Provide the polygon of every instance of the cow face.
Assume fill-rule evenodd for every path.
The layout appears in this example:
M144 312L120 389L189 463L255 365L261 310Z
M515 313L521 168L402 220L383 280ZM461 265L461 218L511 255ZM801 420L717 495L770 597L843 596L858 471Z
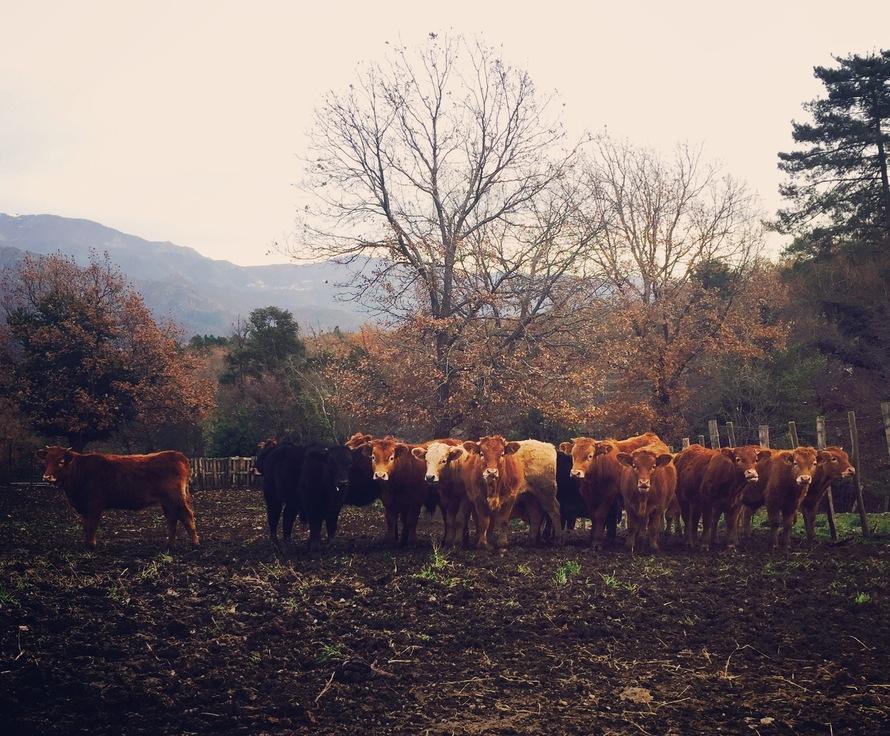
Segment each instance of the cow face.
M732 448L722 448L721 453L735 464L736 469L743 477L747 483L755 483L759 481L759 474L756 466L759 459L761 459L764 452L760 447L749 445ZM768 449L766 452L768 457L769 452Z
M259 442L256 452L256 458L252 469L252 473L257 476L262 476L264 467L272 451L277 445L277 441L272 438Z
M617 460L631 469L636 479L637 490L642 493L647 493L651 490L652 476L657 467L663 467L672 461L672 455L665 453L657 454L648 450L636 450L632 454L620 452L616 456Z
M417 458L426 462L425 481L434 485L440 481L443 473L450 463L463 455L466 451L461 447L455 447L439 442L433 442L427 448L419 447L412 448L412 454Z
M848 454L840 447L833 446L821 451L817 452L817 462L823 473L831 480L855 475L855 468L850 462Z
M817 464L817 453L813 448L803 447L799 447L791 451L783 451L778 454L778 458L780 461L788 464L793 472L796 483L801 487L806 486L810 483Z
M505 457L518 451L521 445L517 442L507 442L501 435L483 437L477 442L468 441L464 443L463 448L466 452L477 454L480 458L481 477L486 487L486 492L489 506L493 511L500 507L501 501L499 493L499 480L505 473Z
M51 446L38 451L36 456L45 463L43 475L43 480L51 483L55 483L63 480L68 470L68 466L74 458L75 454L71 448L63 448L59 446Z
M560 445L560 450L572 458L572 467L570 473L571 477L578 479L584 479L591 469L596 455L597 444L595 440L582 437L576 438L571 443L565 442Z
M389 481L397 458L409 453L409 447L403 443L388 439L382 440L374 440L362 446L363 453L371 459L372 473L373 479L377 481Z
M347 447L351 449L357 449L369 442L374 438L370 435L359 432L352 435L344 444Z
M340 495L345 495L349 486L349 479L353 464L353 453L351 449L343 445L331 447L326 450L326 471L330 480Z

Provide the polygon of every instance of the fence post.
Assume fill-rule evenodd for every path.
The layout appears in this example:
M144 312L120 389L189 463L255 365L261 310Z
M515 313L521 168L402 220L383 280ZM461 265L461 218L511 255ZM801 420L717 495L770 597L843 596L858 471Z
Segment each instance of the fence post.
M732 447L737 447L736 438L734 430L734 425L732 421L727 421L726 424L727 435L729 444Z
M888 454L890 454L890 402L881 402L881 410L885 435L888 449ZM884 495L884 512L887 512L890 507L890 493Z
M763 447L768 448L770 447L769 426L767 425L759 425L758 432L760 445Z
M792 449L799 447L800 445L798 434L795 421L788 421L789 433L791 437L792 443Z
M699 436L698 434L698 442L701 446L705 446L705 439L704 435L700 434Z
M711 447L714 449L720 449L720 444L719 431L717 421L716 419L708 420L708 429L710 437Z
M851 447L854 459L854 464L856 468L855 479L857 494L857 505L861 523L863 536L865 538L869 538L870 533L866 511L864 507L862 477L859 450L859 443L858 432L855 415L853 410L848 411L848 420L850 431L851 443Z
M688 437L684 437L683 439L682 437L682 448L684 449L689 447L690 445L690 440Z
M835 521L835 516L832 489L830 484L826 492L827 508L827 516L830 534L832 542L837 542L837 531ZM824 416L816 416L816 425L817 449L822 450L827 447L827 434Z

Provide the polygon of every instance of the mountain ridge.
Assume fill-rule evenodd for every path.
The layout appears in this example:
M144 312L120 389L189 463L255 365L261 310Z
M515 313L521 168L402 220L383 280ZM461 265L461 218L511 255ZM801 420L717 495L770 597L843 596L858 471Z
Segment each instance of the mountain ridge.
M351 330L370 320L370 315L357 304L339 298L342 291L336 284L348 282L355 273L350 267L330 261L300 264L279 264L244 266L205 256L193 248L166 241L152 241L114 229L85 218L70 218L47 214L29 215L9 215L0 213L0 266L8 266L23 258L25 254L46 255L59 252L72 257L80 266L88 262L90 251L107 252L111 260L140 292L157 319L173 319L182 326L186 334L229 334L236 317L245 317L252 309L270 305L290 309L304 332L339 328Z

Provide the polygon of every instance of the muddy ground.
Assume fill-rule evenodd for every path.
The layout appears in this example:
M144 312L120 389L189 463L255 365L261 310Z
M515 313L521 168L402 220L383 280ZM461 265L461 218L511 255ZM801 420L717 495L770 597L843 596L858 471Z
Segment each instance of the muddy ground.
M736 555L688 555L675 543L659 556L628 557L620 547L595 555L582 546L583 531L562 548L528 548L518 528L505 557L470 551L434 554L429 540L441 527L425 518L416 549L392 551L379 544L382 516L378 508L345 511L339 537L324 554L310 559L302 549L287 564L274 559L264 533L261 496L255 491L197 493L196 506L204 547L191 551L182 537L172 557L164 552L164 526L159 511L107 513L95 553L81 551L78 522L56 491L0 491L0 713L5 734L351 733L372 734L876 734L890 731L890 623L887 582L890 577L890 540L809 547L797 540L790 555L768 553L762 532L750 550Z

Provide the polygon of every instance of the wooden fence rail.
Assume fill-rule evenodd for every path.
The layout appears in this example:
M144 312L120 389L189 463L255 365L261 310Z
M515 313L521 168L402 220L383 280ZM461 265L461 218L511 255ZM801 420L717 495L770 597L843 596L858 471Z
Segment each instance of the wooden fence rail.
M199 457L190 459L191 475L191 486L193 490L225 489L253 487L257 485L258 478L252 472L255 457L229 457L213 458Z

